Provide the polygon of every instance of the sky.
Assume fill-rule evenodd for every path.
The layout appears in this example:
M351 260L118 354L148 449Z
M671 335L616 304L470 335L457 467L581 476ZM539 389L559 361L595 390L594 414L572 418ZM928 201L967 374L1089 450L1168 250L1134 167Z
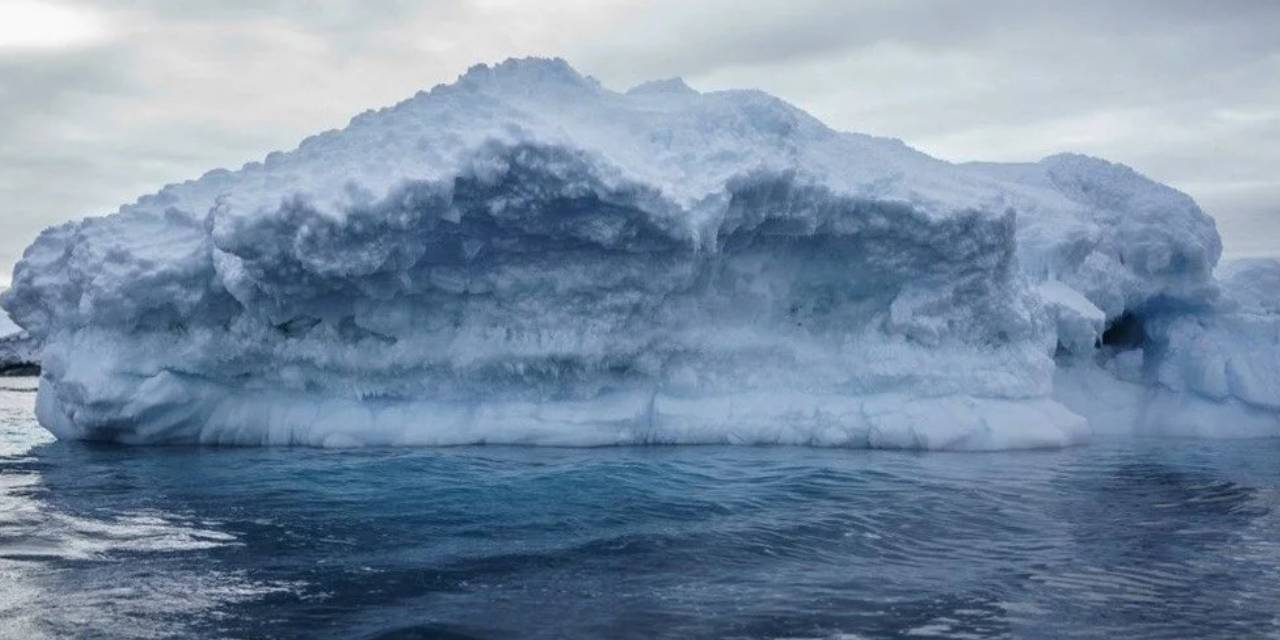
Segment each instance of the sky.
M1280 3L1272 0L1197 1L871 0L555 0L353 1L207 0L0 0L0 288L8 283L11 267L41 228L90 215L102 215L172 182L193 178L215 167L235 168L322 130L341 127L358 112L395 103L422 89L452 81L472 64L528 55L558 56L617 91L649 79L680 76L697 89L758 88L782 97L838 129L891 136L944 160L1030 161L1062 150L1092 154L1125 164L1191 194L1218 221L1229 256L1280 254Z

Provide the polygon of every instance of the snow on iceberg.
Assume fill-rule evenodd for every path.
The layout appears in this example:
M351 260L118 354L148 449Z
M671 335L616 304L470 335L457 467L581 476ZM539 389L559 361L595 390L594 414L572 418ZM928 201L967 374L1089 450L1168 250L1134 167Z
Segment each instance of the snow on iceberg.
M291 152L166 188L110 215L48 229L26 252L2 305L45 346L37 418L59 437L142 443L304 444L330 446L497 443L579 445L646 443L786 443L839 446L974 449L1058 446L1084 441L1091 426L1054 395L1061 361L1085 362L1111 352L1113 328L1135 323L1176 343L1183 334L1160 323L1184 309L1217 318L1213 269L1222 250L1213 223L1188 197L1117 165L1078 156L1057 156L1030 165L949 164L892 140L838 132L782 101L756 91L696 92L678 79L648 83L624 94L609 91L559 60L525 59L472 68L459 80L306 140ZM1276 388L1235 385L1230 396L1274 417ZM1177 392L1186 380L1152 369L1151 382ZM1196 359L1167 348L1169 367Z

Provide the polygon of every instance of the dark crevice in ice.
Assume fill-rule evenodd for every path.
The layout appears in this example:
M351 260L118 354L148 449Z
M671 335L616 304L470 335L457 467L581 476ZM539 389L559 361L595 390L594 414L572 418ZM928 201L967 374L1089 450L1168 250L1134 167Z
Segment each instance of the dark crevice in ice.
M1101 338L1101 345L1123 350L1141 348L1145 345L1147 338L1142 319L1135 313L1126 311L1119 317L1109 322Z

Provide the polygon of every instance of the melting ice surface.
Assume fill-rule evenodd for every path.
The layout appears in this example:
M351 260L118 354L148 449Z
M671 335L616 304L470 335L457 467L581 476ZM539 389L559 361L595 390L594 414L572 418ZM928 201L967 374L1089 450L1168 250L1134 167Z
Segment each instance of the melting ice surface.
M139 447L55 440L31 418L35 394L0 390L0 637L9 638L589 638L990 638L1263 639L1280 635L1280 439L1246 440L1097 437L1088 446L1041 451L957 454L794 447L619 447L606 449L506 447L316 449ZM0 385L35 388L31 380Z
M998 449L1071 445L1106 431L1163 431L1183 434L1266 436L1280 435L1280 263L1259 260L1214 271L1222 250L1214 224L1189 197L1116 164L1070 154L1022 164L952 164L928 157L895 140L838 132L780 100L756 91L697 92L678 81L655 82L618 94L579 74L562 61L529 59L475 67L456 81L303 141L296 150L171 186L108 215L46 230L20 261L2 305L44 346L38 420L59 437L139 443L311 444L328 446L477 444L782 443L874 448Z

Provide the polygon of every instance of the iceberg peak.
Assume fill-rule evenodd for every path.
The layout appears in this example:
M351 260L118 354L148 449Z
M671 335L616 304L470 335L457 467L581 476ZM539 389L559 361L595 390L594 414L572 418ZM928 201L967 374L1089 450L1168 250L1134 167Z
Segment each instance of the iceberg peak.
M599 83L592 78L582 75L562 58L526 57L522 58L509 58L502 62L494 65L480 64L474 65L459 77L457 84L464 87L483 87L496 86L512 90L544 90L551 87L571 87L580 89L595 90L600 88Z
M670 95L677 96L682 95L686 96L699 95L700 93L686 84L682 78L674 77L665 79L648 81L635 86L627 91L627 95L635 96L642 95Z

